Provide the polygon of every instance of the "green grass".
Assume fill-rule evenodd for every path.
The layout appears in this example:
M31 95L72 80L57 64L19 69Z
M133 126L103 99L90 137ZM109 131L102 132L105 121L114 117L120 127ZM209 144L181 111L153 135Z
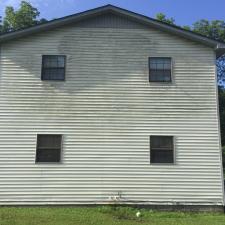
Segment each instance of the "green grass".
M2 207L0 210L0 225L138 225L136 224L145 225L225 225L225 215L221 213L193 213L171 212L156 212L151 210L143 209L139 210L134 208L124 207L95 207L91 208L85 207ZM137 210L141 212L141 217L137 219L136 214Z

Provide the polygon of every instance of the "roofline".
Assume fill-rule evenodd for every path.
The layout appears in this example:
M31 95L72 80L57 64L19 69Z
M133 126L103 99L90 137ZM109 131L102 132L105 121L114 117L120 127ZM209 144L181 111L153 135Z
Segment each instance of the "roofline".
M137 13L111 5L107 5L100 7L89 10L68 16L57 19L52 20L45 23L36 25L31 27L19 30L1 34L0 37L0 43L6 42L12 40L26 36L32 34L49 30L65 25L83 20L93 16L97 16L109 12L114 13L120 15L126 16L130 19L143 24L154 27L160 30L194 41L210 47L214 49L216 53L217 57L219 57L225 53L225 43L220 41L215 40L202 35L196 33L192 31L189 31L174 25L170 25L166 23L157 20Z

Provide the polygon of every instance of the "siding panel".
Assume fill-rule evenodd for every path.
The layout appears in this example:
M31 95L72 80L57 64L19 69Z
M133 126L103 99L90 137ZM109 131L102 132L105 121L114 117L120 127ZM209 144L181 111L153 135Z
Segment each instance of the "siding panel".
M101 26L86 23L55 29L55 30L6 43L1 48L0 83L0 204L82 204L109 203L111 196L121 196L121 201L128 203L155 204L180 204L223 205L223 199L220 152L215 83L215 57L212 49L153 29L129 25L129 30L123 23L123 27L116 27L117 22L110 28L104 27L107 22L103 21ZM36 138L37 133L46 133L63 134L63 158L61 164L35 164ZM176 165L149 165L149 135L175 135ZM41 57L45 54L67 54L66 82L41 81ZM148 83L148 58L151 56L173 57L173 83L169 85Z

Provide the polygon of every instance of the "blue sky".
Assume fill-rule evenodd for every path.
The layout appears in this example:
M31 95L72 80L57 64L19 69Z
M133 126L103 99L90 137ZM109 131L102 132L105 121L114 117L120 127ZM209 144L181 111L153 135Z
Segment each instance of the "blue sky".
M93 8L107 4L112 4L147 16L154 17L159 11L165 14L169 17L174 17L178 25L191 25L196 21L204 18L209 20L213 20L217 19L221 20L225 20L225 0L29 0L34 6L38 8L41 13L41 17L49 19L57 18L72 14ZM17 8L21 0L0 0L0 15L4 16L4 9L6 5L11 5Z

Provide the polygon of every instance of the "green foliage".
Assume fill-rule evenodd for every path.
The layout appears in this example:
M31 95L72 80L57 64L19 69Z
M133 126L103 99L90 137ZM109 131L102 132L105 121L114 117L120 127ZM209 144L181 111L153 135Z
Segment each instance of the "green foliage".
M183 26L183 30L184 29L190 30L213 39L223 41L225 42L225 21L219 20L207 21L209 20L203 19L194 23L192 27L190 26ZM176 25L175 23L175 19L173 18L167 18L165 14L161 13L159 13L156 15L156 19L162 22L168 23L169 24Z
M35 25L39 23L42 23L46 21L45 19L38 20L40 13L37 8L33 7L29 2L25 1L21 1L20 6L18 10L16 10L11 6L7 6L5 10L5 16L3 20L2 28L2 32L9 32L9 31L21 29Z
M172 18L167 18L165 14L161 13L157 13L159 14L156 14L156 18L157 20L171 25L175 25L177 26L175 22L175 19L171 17ZM182 27L184 28L182 29L191 30L191 27L186 25Z
M156 13L156 19L162 22L167 23L171 25L174 25L175 23L175 22L174 18L170 17L172 18L166 18L166 15L162 13L158 13L157 15Z
M190 28L190 30L213 39L225 42L225 21L217 20L210 21L203 19L194 23L192 28ZM217 72L218 84L221 86L225 87L225 55L224 55L218 59L217 60Z
M225 146L225 89L224 89L220 87L219 90L219 103L220 119L221 134L221 138L222 146Z
M0 34L2 30L2 17L0 15Z
M220 20L214 20L210 22L210 21L203 19L199 21L198 21L193 24L193 31L198 33L209 37L217 40L224 41L225 41L225 22Z
M186 25L182 27L184 28L182 29L190 30L191 32L191 27Z
M224 89L225 87L225 55L221 56L219 59L218 58L216 63L217 65L217 77L219 86L223 87Z
M224 145L222 149L223 160L224 170L225 168L225 147ZM224 173L224 175L225 175L225 174Z

